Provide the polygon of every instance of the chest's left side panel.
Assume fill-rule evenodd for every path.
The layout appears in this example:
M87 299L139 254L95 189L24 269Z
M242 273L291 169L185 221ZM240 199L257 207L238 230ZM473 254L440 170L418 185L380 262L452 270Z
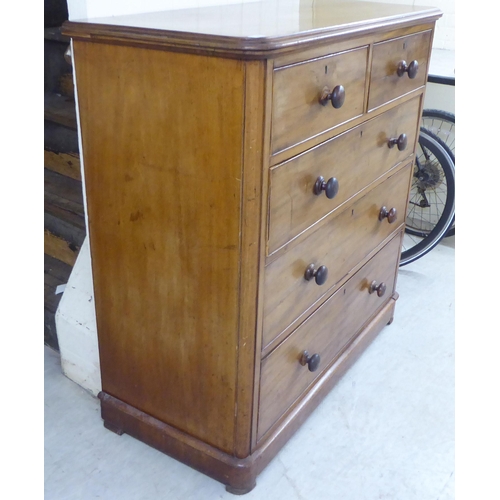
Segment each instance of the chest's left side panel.
M82 140L103 391L151 416L228 453L233 453L235 436L235 409L238 390L238 363L241 273L242 220L245 66L242 61L117 45L74 41L74 51Z

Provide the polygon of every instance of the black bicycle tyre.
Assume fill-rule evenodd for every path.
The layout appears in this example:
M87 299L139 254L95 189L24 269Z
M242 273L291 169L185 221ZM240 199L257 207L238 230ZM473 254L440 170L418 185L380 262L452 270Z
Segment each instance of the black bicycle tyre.
M424 109L422 115L422 126L435 135L437 135L449 148L452 152L454 161L455 155L454 150L455 152L454 138L452 143L448 143L448 141L443 139L441 135L426 124L426 118L440 120L452 124L454 131L455 121L455 115L452 113L436 109Z
M421 127L424 131L432 135L433 139L439 143L439 144L446 152L450 157L453 163L453 167L455 164L455 159L453 154L447 145L435 134L431 132L427 129L425 127ZM415 230L411 227L407 225L405 229L405 232L411 235L424 238L428 235L430 231ZM450 231L454 231L454 219L453 222L446 234L445 237L450 236Z
M454 164L455 164L455 142L454 138L455 116L453 113L437 109L424 109L422 115L422 126L438 137L450 150ZM441 128L437 129L432 129L433 123L427 123L425 119L442 121L450 124L450 133L453 129L453 138L450 143L447 137L444 141L445 131L441 136ZM453 224L447 232L446 237L453 236L455 235L455 225Z
M399 267L401 267L415 261L430 252L445 236L454 221L455 207L455 171L454 164L446 148L443 147L442 142L437 139L435 135L423 128L420 129L419 143L424 147L431 151L438 161L439 161L445 175L447 186L447 197L443 211L438 221L433 229L418 243L407 250L402 250Z

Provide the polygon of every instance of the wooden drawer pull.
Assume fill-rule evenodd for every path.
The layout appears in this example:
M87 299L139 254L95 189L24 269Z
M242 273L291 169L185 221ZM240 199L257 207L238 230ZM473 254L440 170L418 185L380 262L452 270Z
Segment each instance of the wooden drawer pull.
M316 284L322 285L326 282L328 275L328 271L327 267L323 265L316 269L314 264L310 264L306 269L304 274L304 278L309 281L315 278Z
M369 289L369 293L371 294L375 292L377 293L378 297L382 297L385 293L387 288L386 283L382 282L378 285L376 281L372 281L372 282Z
M401 151L405 150L407 146L408 142L408 140L407 135L403 133L403 134L398 135L400 136L396 138L390 138L388 142L388 147L390 148L394 148L392 147L397 146L398 150Z
M332 177L327 181L321 176L319 176L316 181L314 187L313 191L315 195L320 195L324 191L328 199L333 199L337 194L339 190L339 184L337 179Z
M345 99L345 90L342 85L338 85L330 92L329 88L324 88L319 101L323 106L327 105L328 101L331 101L332 106L337 109L342 107L344 103Z
M397 209L393 206L389 211L384 205L380 210L379 215L379 219L381 222L384 218L388 218L387 219L390 224L394 223L397 219Z
M319 354L317 354L309 355L308 351L303 351L302 355L300 359L300 364L303 366L307 365L310 372L313 372L317 370L319 366L320 362L320 358Z
M408 74L409 79L414 79L416 77L418 70L419 66L417 60L413 60L409 65L403 60L398 63L397 71L397 75L401 77L406 73Z

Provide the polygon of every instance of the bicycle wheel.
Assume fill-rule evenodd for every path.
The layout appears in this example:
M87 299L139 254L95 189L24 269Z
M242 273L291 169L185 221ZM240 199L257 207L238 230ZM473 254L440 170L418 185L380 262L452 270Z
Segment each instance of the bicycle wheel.
M424 196L419 201L421 208L429 208L425 212L429 220L423 221L421 217L415 217L415 212L409 211L409 216L406 221L406 233L423 238L427 236L433 229L442 214L444 207L444 202L441 202L435 198L431 202L435 205L431 206L424 193ZM422 149L421 144L419 144L419 151L424 154L416 165L421 167L421 172L422 178L420 181L420 188L434 189L436 196L440 195L441 200L445 199L439 190L446 189L446 185L442 185L443 169L434 161L430 160L426 149ZM425 132L430 133L432 137L452 160L454 159L453 154L443 141L425 129L421 127ZM445 236L449 235L450 230L448 230ZM423 157L426 162L421 162ZM411 213L414 217L409 217ZM421 216L425 215L422 212Z
M450 150L452 157L453 163L455 163L455 115L452 113L434 109L424 109L422 117L422 126L439 137ZM455 224L453 224L447 232L446 237L455 235Z
M424 109L422 116L422 127L439 137L448 147L453 155L452 158L455 162L455 114L435 109Z
M422 257L435 247L444 237L454 221L455 209L455 172L454 165L448 149L439 138L424 128L421 128L415 160L414 171L406 220L406 226L400 262L401 267Z

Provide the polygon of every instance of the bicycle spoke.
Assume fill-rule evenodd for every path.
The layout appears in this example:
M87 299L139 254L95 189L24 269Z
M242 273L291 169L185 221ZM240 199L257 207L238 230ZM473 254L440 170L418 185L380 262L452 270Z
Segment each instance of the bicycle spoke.
M451 154L444 143L435 135L421 129L415 160L414 176L410 192L407 210L406 227L402 245L401 266L418 259L429 251L444 237L454 218L454 167ZM431 124L438 133L446 134L446 129L441 123L430 120ZM451 186L448 181L452 181Z

